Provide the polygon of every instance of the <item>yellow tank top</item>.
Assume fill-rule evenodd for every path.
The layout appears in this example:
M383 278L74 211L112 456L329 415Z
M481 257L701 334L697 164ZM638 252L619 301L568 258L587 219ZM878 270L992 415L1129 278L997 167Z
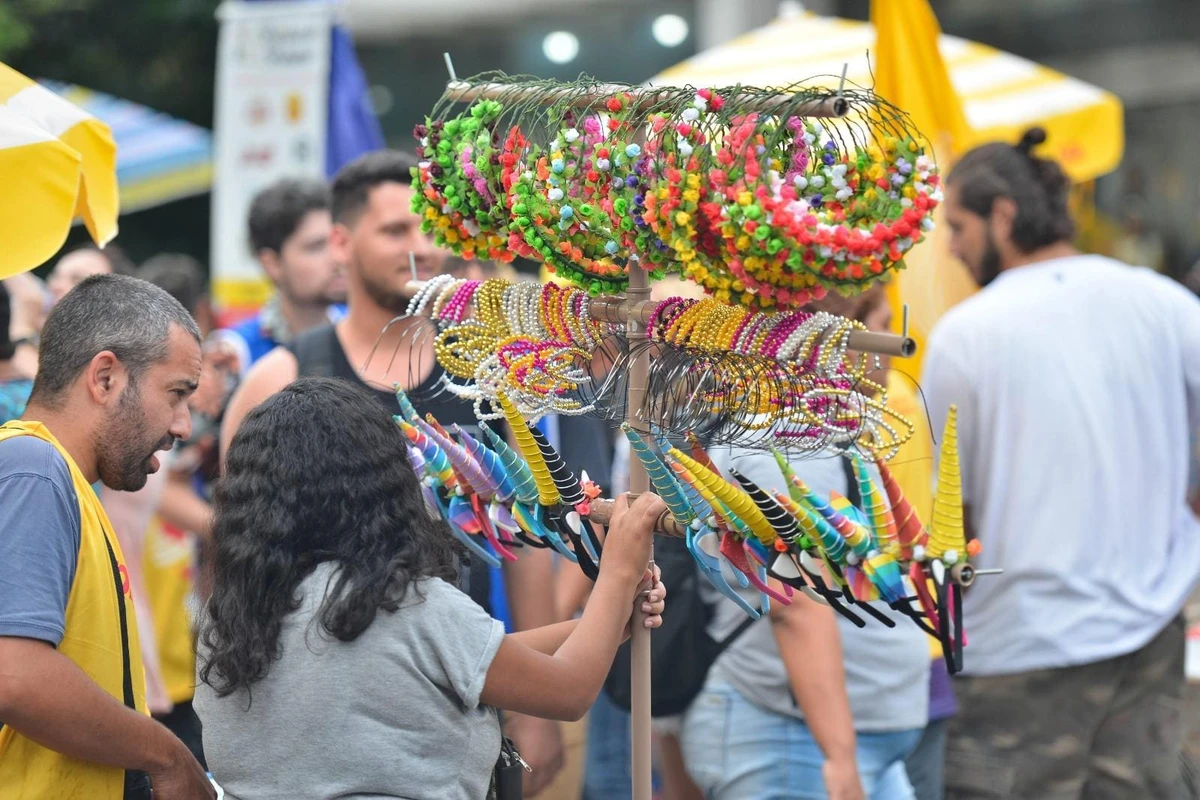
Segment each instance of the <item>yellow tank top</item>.
M114 698L146 714L145 683L130 587L121 550L98 497L69 454L40 422L12 421L0 427L0 441L26 434L50 443L63 456L70 470L79 507L81 524L78 560L66 610L65 634L57 649ZM4 800L29 800L52 798L64 800L120 800L124 792L124 770L74 759L43 747L5 726L0 732L0 797ZM122 578L122 595L118 601L114 561ZM122 644L122 621L125 626L128 657ZM129 685L126 681L125 658L129 660Z

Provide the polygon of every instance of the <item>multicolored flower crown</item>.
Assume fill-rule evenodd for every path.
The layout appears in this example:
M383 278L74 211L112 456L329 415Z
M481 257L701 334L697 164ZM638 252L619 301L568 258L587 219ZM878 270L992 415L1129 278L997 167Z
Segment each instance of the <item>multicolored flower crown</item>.
M932 226L931 213L941 199L938 171L916 135L898 124L871 138L794 114L739 113L723 92L703 89L687 94L681 90L647 111L631 91L616 92L582 109L563 108L526 118L523 108L507 109L497 100L479 100L458 116L417 126L420 162L413 175L420 189L412 203L439 244L463 256L506 261L519 256L545 263L549 270L593 293L623 291L631 268L650 269L653 278L672 271L694 280L717 298L756 309L800 307L829 291L856 294L902 267L904 257Z

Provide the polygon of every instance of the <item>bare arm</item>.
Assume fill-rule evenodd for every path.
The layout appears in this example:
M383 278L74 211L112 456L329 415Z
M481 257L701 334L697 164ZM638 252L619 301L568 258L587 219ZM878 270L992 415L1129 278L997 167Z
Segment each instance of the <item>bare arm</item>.
M529 630L512 633L508 637L526 647L543 654L554 655L571 634L577 628L578 620L569 620Z
M772 627L794 696L815 739L830 765L842 773L839 780L848 781L847 772L857 783L856 738L846 690L842 648L833 609L813 601L803 594L796 594L791 605L773 604L770 617Z
M253 366L231 398L222 423L220 439L220 452L223 459L236 432L245 416L255 407L298 377L298 365L294 356L284 348L278 347Z
M193 488L187 475L178 475L172 474L164 487L158 511L160 517L169 525L196 534L202 541L208 541L211 535L212 514L209 504L198 495Z
M185 790L173 797L209 797L213 794L203 771L185 747L172 733L149 717L128 708L100 688L81 669L47 643L30 639L0 636L0 719L28 738L52 750L77 759L150 773L158 788L172 782ZM187 780L178 782L181 771Z
M622 642L649 556L649 548L654 524L665 507L661 500L652 494L644 494L625 514L619 511L602 560L601 572L584 612L574 629L552 656L536 651L509 636L502 644L488 672L481 699L482 703L517 712L551 719L574 720L581 718L594 701L610 668L618 646Z

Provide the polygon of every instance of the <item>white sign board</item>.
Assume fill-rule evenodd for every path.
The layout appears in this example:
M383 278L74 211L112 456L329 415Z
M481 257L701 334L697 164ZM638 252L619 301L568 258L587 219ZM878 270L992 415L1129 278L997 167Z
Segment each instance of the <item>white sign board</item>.
M257 192L282 177L324 177L331 32L334 19L334 4L320 0L273 0L269 2L224 2L216 12L221 25L218 44L215 101L215 171L212 197L211 252L213 297L219 309L226 313L258 307L269 287L250 250L246 222L250 203Z

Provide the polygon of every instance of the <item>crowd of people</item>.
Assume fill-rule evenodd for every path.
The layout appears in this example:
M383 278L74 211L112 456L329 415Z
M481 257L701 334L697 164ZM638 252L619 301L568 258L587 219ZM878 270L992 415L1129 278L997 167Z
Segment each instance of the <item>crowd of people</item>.
M427 508L394 422L397 383L444 425L479 426L469 404L436 389L442 373L421 320L403 320L412 266L423 281L449 270L483 278L500 273L496 265L452 261L434 245L411 208L413 160L387 150L351 162L331 182L284 180L260 192L247 215L247 239L275 293L257 315L220 329L208 300L204 267L189 256L163 253L136 267L115 247L77 249L60 256L44 283L29 274L0 283L0 668L0 797L123 797L210 798L213 777L229 797L502 797L515 780L530 798L629 797L629 713L601 688L632 620L661 625L668 589L646 565L651 530L664 506L653 494L619 505L594 584L551 551L525 548L519 560L494 569L466 556ZM734 601L703 590L703 622L715 641L728 640L686 712L656 720L656 783L663 798L869 798L873 799L1189 797L1181 758L1184 631L1180 614L1200 575L1196 434L1200 427L1200 299L1153 272L1075 251L1062 170L1036 155L1037 130L1017 144L989 144L964 155L947 178L945 211L953 249L982 289L943 318L930 338L920 381L879 357L874 378L918 429L890 466L922 519L931 517L935 432L956 404L969 535L984 544L976 566L1004 569L965 592L966 672L951 680L936 642L903 618L859 628L803 594L752 624ZM538 423L565 458L617 496L628 485L629 443L599 419L563 415ZM847 459L830 452L792 465L814 491L855 497ZM855 298L827 297L818 307L887 331L891 307L880 287ZM713 460L767 486L780 483L774 460L761 452L712 446ZM659 297L688 291L664 280Z

